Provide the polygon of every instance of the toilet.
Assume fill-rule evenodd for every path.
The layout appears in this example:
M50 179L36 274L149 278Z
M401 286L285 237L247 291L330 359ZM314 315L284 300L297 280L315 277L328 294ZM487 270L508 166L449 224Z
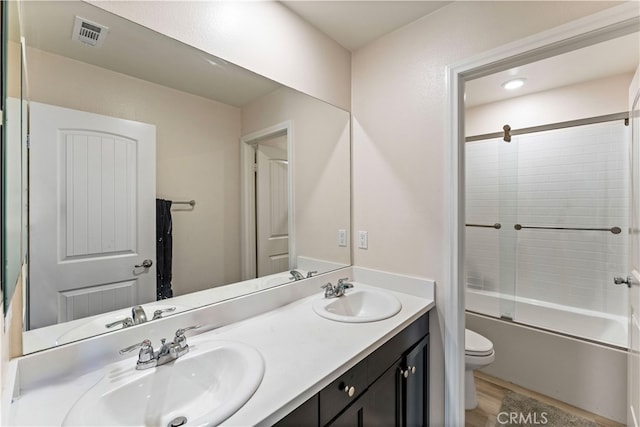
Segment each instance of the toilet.
M469 329L465 329L465 410L473 409L478 405L475 382L473 374L474 370L481 368L493 362L495 358L495 353L493 347L493 343L485 337Z

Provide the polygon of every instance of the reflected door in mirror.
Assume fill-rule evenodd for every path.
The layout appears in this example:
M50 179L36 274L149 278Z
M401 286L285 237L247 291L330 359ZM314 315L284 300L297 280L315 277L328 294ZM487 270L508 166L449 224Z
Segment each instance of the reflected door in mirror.
M258 277L289 270L289 256L288 207L289 203L288 184L287 134L260 141L256 146L256 209L257 269Z
M155 263L148 267L141 266L143 260L155 258L155 126L116 118L78 111L34 102L31 106L30 193L30 263L29 328L36 328L123 308L155 300Z

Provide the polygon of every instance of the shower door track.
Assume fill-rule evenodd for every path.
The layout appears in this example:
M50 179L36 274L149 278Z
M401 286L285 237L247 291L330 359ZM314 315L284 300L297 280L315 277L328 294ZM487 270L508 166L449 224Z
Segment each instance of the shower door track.
M628 126L628 112L623 112L612 114L599 116L588 118L537 126L512 130L509 131L511 136L545 131L593 124L619 120L624 120L626 126ZM464 142L471 142L495 138L503 138L504 134L504 130L503 132L498 132L472 136L466 137Z

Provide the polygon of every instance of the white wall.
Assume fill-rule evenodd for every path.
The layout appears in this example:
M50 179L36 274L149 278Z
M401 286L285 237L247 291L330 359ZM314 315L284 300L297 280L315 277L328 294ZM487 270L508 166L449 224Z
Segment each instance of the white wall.
M517 129L623 112L627 111L627 98L629 85L634 73L621 74L546 91L531 94L466 109L465 116L466 136L480 135L490 133L501 132L504 125L509 124L512 129Z
M600 2L455 2L430 15L379 39L354 53L352 62L353 170L354 230L369 230L369 250L355 250L354 265L435 279L438 288L452 285L444 282L446 191L445 149L448 142L445 136L447 91L445 85L445 66L490 49L559 25L614 5ZM432 423L440 426L443 422L444 390L442 340L445 325L434 323L432 330ZM445 306L442 289L436 289L438 312Z
M240 136L240 109L56 55L30 48L27 52L31 100L94 113L154 124L156 128L157 197L173 200L196 200L197 204L194 210L173 208L173 289L176 296L240 280L239 176L240 154L238 143Z
M242 134L247 135L286 121L291 121L293 126L293 155L289 154L292 162L294 187L294 207L296 255L350 266L350 247L338 247L338 229L350 230L350 118L348 113L333 106L288 88L281 88L242 108Z
M350 93L351 57L350 52L279 3L272 1L121 1L88 0L92 4L164 34L288 86L348 110L350 109Z

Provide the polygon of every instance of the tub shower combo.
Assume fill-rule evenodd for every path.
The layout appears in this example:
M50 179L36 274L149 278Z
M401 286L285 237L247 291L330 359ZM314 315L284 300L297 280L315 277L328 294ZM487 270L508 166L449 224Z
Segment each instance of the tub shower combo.
M504 133L466 138L466 308L469 312L499 318L563 335L619 348L627 348L627 287L614 285L613 278L628 272L629 218L629 127L624 113L590 119L514 131L505 125Z

